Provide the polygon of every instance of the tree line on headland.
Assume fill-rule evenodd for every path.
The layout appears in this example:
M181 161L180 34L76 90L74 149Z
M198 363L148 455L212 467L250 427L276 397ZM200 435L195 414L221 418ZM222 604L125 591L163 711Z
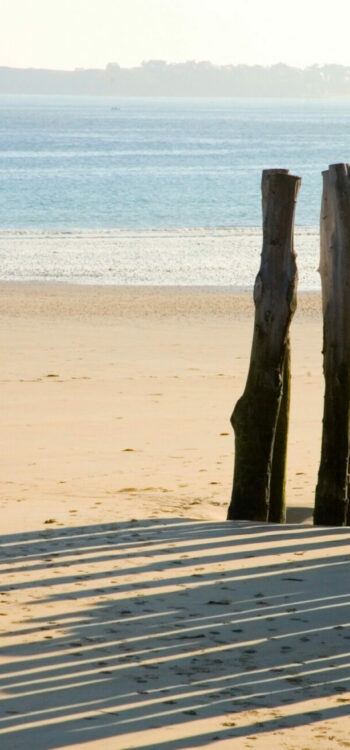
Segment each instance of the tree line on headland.
M221 66L206 62L189 61L181 63L168 63L162 60L151 60L132 68L124 68L115 63L109 63L105 69L86 69L78 68L72 71L24 68L0 67L0 94L47 94L80 95L224 97L277 97L326 98L350 96L350 67L332 64L322 66L314 65L303 69L289 66L282 63L266 67L257 65L229 65Z

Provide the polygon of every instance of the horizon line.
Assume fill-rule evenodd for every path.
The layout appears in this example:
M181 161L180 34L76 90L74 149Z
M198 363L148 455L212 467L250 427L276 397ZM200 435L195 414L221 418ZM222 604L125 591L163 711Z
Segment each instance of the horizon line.
M168 67L186 65L205 66L222 69L223 68L259 68L270 69L278 67L283 67L301 71L305 71L314 68L326 68L335 67L345 69L350 68L350 65L334 62L323 63L317 62L302 66L280 61L268 64L258 63L246 63L242 62L232 63L216 63L209 60L197 59L190 59L174 61L167 61L161 58L150 58L133 65L123 65L115 61L110 61L106 63L104 67L93 66L87 67L78 65L73 68L51 67L43 67L28 65L12 65L0 63L0 69L17 70L23 70L72 73L79 72L99 71L103 72L109 69L133 70L151 65L155 67Z

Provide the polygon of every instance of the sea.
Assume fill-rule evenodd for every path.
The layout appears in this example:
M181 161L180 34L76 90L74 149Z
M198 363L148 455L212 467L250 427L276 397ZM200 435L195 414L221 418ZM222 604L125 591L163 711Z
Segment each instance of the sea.
M261 247L261 173L264 168L283 167L302 177L296 215L295 247L298 255L299 289L318 290L319 216L322 185L321 173L331 163L350 161L350 100L202 99L29 96L2 95L0 101L0 280L120 285L214 285L250 289L259 266Z

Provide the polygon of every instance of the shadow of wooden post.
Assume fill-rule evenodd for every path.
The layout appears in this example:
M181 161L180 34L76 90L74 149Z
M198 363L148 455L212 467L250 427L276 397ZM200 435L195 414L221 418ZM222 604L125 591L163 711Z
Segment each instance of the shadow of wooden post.
M315 525L334 525L339 526L347 524L348 496L349 428L350 326L350 164L335 164L323 173L323 191L320 224L320 270L322 286L323 320L323 346L325 389L321 458L315 497L314 520Z
M293 232L296 201L300 185L300 178L289 174L288 170L277 169L262 171L263 244L260 269L255 281L254 294L255 311L254 330L249 369L245 390L235 407L231 419L235 434L235 457L233 490L228 512L228 519L238 519L281 522L285 521L285 475L289 406L290 372L289 341L289 326L296 307L297 270L293 242Z

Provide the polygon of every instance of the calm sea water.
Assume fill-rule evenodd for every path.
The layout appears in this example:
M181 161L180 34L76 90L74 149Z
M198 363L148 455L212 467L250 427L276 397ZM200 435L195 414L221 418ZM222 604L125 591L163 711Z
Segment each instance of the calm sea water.
M321 190L321 172L330 163L350 160L350 101L136 99L2 96L0 100L0 231L1 277L15 279L47 279L77 281L81 283L229 283L239 286L249 285L259 263L261 210L260 183L262 168L286 167L303 178L297 209L297 225L312 228L300 231L297 241L302 287L318 287L317 268L318 241L317 230Z

